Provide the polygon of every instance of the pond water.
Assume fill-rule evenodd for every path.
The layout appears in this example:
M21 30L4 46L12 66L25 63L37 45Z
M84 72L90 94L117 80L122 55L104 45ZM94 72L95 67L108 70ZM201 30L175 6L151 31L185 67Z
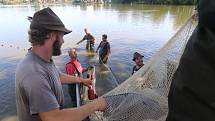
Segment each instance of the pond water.
M56 64L63 72L64 70L64 65L68 62L67 47L74 47L76 42L83 38L84 34L84 28L88 28L89 32L96 38L96 42L95 46L96 48L101 40L102 34L107 34L111 47L111 54L107 65L110 67L114 75L109 72L103 70L104 73L97 74L98 88L98 92L100 96L115 87L115 82L111 82L115 77L118 83L121 83L127 79L131 74L132 68L134 64L132 60L133 53L136 51L144 55L144 63L147 63L154 54L170 39L192 14L194 7L192 6L171 6L149 5L123 5L119 4L97 5L76 5L68 4L63 4L55 4L49 5L53 10L61 19L67 28L74 30L71 34L64 36L65 42L62 48L63 52L63 55L55 58ZM15 76L14 76L17 63L23 58L30 46L27 32L30 24L27 19L27 16L33 16L33 13L38 10L43 8L45 6L33 5L1 5L0 8L0 84L0 121L16 114L15 97ZM85 50L85 41L78 48L79 58L84 67L88 66L90 64L95 64L98 62L96 55L90 56ZM69 98L65 87L66 106L69 106ZM101 72L102 67L98 65L97 73Z

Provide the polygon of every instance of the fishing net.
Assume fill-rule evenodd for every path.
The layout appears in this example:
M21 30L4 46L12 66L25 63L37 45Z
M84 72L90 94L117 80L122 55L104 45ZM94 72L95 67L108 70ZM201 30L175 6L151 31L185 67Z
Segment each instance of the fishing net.
M97 112L91 116L91 120L98 121L102 121L100 120L107 121L164 121L166 117L168 110L167 97L172 78L177 68L182 54L185 48L186 44L197 24L196 20L194 16L193 16L187 20L187 21L179 30L165 45L156 55L152 57L151 61L149 62L142 68L127 80L117 87L103 96L106 99L108 106L107 110L103 113L101 112Z

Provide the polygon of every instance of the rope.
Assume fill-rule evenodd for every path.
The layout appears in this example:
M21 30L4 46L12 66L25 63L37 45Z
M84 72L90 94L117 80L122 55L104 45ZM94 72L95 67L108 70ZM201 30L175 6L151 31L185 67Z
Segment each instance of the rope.
M118 79L112 70L111 67L106 64L104 64L104 63L99 56L99 54L97 52L96 54L99 58L99 60L102 64L103 65L111 72L115 80L116 87L117 85L118 87L119 83Z

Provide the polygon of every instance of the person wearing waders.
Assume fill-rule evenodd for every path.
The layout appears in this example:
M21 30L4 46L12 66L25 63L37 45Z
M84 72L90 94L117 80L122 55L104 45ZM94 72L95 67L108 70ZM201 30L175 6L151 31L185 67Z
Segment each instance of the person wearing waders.
M45 8L36 12L35 13L30 23L29 38L29 42L31 43L32 47L23 58L17 66L15 76L15 83L17 115L17 120L20 121L80 121L86 118L92 113L96 111L104 111L107 106L105 99L101 97L85 105L81 106L77 108L64 108L63 104L64 102L64 97L63 93L62 84L82 83L83 85L88 86L92 84L91 79L85 79L65 74L61 72L57 68L54 63L53 56L59 56L61 53L61 47L64 42L63 36L70 33L70 30L66 29L64 25L58 16L49 8Z
M84 41L85 40L87 40L86 47L87 50L93 50L94 48L95 39L93 35L91 33L90 34L86 28L84 29L85 35L83 38L83 39L76 43L77 45Z
M67 74L74 76L83 77L83 75L82 74L92 68L93 67L89 67L86 69L84 69L81 64L77 57L77 53L76 49L69 49L68 53L70 57L70 61L66 64L65 70ZM77 102L76 97L77 99L76 92L76 84L69 84L68 87L69 94L71 98L72 104L73 107L77 107ZM80 92L79 91L82 102L84 99L86 94L83 85L80 85L80 90L79 88Z
M187 44L183 54L180 61L178 68L173 77L168 97L169 112L166 121L215 121L215 0L199 0L197 8L198 10L198 20L199 18L198 24L191 36Z
M135 63L136 64L133 68L132 71L132 75L136 72L142 67L144 66L143 62L143 58L144 56L137 52L135 52L133 56L133 59L132 59Z
M99 60L100 64L104 63L105 65L107 62L108 58L110 54L110 45L108 41L107 40L107 35L105 34L102 35L102 40L96 50L96 52L97 54L99 49Z

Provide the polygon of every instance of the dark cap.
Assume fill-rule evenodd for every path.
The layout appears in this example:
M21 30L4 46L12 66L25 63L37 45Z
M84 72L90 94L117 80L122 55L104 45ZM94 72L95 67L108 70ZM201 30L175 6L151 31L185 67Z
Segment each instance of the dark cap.
M197 5L198 9L199 19L199 23L200 27L205 27L210 29L215 30L215 0L198 0L198 7Z
M57 31L64 32L64 34L68 34L73 31L66 29L63 23L57 15L48 7L36 12L33 17L30 25L30 29L44 29Z
M144 56L137 52L135 52L133 56L133 59L131 60L135 61L138 57L144 57Z

